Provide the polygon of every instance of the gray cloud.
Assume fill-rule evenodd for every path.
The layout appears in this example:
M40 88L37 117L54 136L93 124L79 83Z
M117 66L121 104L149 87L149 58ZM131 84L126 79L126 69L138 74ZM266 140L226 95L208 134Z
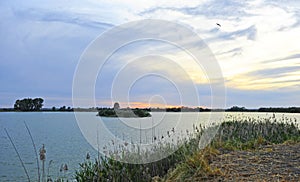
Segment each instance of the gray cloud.
M245 7L247 4L247 2L243 1L221 0L223 1L218 0L214 0L206 3L202 4L192 7L184 7L180 8L168 7L158 7L150 8L139 13L139 15L143 16L143 15L155 13L156 11L167 10L177 11L189 15L197 16L198 15L203 15L208 18L228 19L229 18L237 20L239 20L239 17L244 16L249 16L250 14L246 11Z
M83 15L85 14L67 12L59 11L43 10L30 8L30 9L23 10L17 9L13 9L13 12L16 17L19 17L23 19L25 18L31 20L46 22L60 22L69 24L73 24L85 27L108 29L108 28L113 27L113 24L98 21L91 19L93 18L86 17L89 15Z
M282 107L299 106L299 100L300 98L298 92L299 94L300 85L294 87L294 89L290 89L284 88L272 90L243 90L231 88L227 88L227 107L230 107L235 105L244 106L248 108L269 107Z
M227 33L220 33L220 37L218 38L225 39L234 39L240 37L245 37L249 40L256 40L257 33L257 29L256 29L255 25L252 25L248 27L247 28L231 32Z
M288 66L284 67L276 68L266 69L254 71L248 74L249 76L253 76L268 77L266 78L273 77L278 77L288 73L294 72L300 70L300 66Z
M300 58L300 53L296 54L295 54L285 57L278 58L264 61L261 63L270 63L274 62L283 61L287 60L292 59Z
M38 96L47 99L47 97L72 98L72 82L73 76L79 57L89 43L102 32L112 26L109 24L87 19L83 16L70 13L64 13L60 11L45 10L45 14L42 9L32 9L28 10L19 8L6 8L5 18L1 16L1 22L0 27L5 26L0 32L1 39L0 46L1 53L0 70L0 82L3 87L0 87L0 94L1 98L0 107L11 106L16 99L27 97L34 97ZM45 106L51 107L54 102L47 102ZM63 104L71 105L71 101ZM10 96L5 93L12 93Z
M227 51L222 52L218 52L215 54L219 55L230 54L233 56L235 56L241 54L243 50L241 47L236 47L238 48L231 49Z

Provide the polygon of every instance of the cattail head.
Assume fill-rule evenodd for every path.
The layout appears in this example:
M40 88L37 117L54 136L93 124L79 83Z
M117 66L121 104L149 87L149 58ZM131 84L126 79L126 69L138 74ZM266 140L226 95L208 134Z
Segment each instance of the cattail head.
M64 164L63 170L66 171L68 170L68 168L67 164Z
M40 148L39 152L40 160L44 161L45 159L46 161L46 153L45 146L43 143L42 148Z
M90 155L91 154L87 153L86 158L88 161L90 159Z

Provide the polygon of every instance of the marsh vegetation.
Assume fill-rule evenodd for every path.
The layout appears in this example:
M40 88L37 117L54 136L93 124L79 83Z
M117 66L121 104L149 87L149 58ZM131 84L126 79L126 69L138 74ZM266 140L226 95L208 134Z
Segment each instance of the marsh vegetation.
M161 138L157 145L150 150L142 151L138 149L128 148L126 144L117 148L120 150L108 151L106 157L100 156L94 160L89 159L80 165L80 169L75 174L77 181L158 181L162 180L177 181L187 180L191 181L196 178L201 179L220 178L223 174L220 168L210 166L215 157L225 151L254 151L265 146L287 142L296 143L300 141L300 131L296 119L287 118L283 117L279 119L272 117L266 118L239 116L234 116L230 115L218 126L203 127L201 125L193 127L193 131L187 131L187 137L180 140L175 144L166 142ZM151 159L155 155L173 150L177 145L181 145L176 151L167 157L154 162L142 164L132 164L120 162L122 157L131 158L131 160L143 158L144 159ZM199 142L203 133L208 130L214 127L219 127L218 132L210 144L203 149L199 149Z

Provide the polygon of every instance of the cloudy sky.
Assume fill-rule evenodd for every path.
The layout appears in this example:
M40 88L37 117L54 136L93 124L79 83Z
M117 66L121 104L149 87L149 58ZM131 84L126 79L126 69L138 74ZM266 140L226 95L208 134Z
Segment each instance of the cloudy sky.
M46 107L59 106L72 106L72 87L74 74L81 56L90 43L103 33L108 31L115 27L132 21L150 19L157 19L171 21L187 28L199 35L218 61L224 78L226 89L226 108L236 105L254 108L265 106L299 106L300 94L300 2L296 0L283 1L279 0L230 1L226 0L180 1L175 0L165 1L150 1L146 0L132 1L123 1L119 0L105 1L92 0L82 1L73 0L49 1L33 1L1 0L0 8L0 107L12 107L16 99L27 97L44 97ZM170 80L151 75L142 79L137 79L131 89L125 92L130 98L131 106L143 106L179 105L183 104L193 106L189 100L193 100L192 94L185 103L180 101L180 94L176 88L177 80L183 86L191 81L197 89L201 106L211 106L210 82L205 81L205 71L192 66L190 59L183 51L157 41L147 41L128 45L115 53L103 67L98 76L95 89L96 105L101 106L110 106L112 101L111 96L111 88L117 88L122 91L121 85L113 85L116 75L126 71L144 72L148 69L169 73L168 69L156 69L168 67L168 61L173 61L187 72L186 76L175 70L170 75ZM148 57L140 58L151 54L158 54L162 56L154 61ZM121 105L125 106L125 100L121 100ZM158 62L164 62L157 66L153 66ZM222 24L220 28L216 23Z

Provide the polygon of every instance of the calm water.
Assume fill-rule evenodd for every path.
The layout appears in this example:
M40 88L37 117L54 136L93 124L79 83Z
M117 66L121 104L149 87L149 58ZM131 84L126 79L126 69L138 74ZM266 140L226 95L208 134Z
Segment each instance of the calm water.
M102 131L93 132L94 127L85 127L93 124L88 121L100 122L99 117L96 117L96 113L80 113L86 119L86 123L79 128L74 113L41 113L43 112L33 113L10 112L8 113L0 113L0 181L23 181L27 179L15 152L4 131L5 127L11 136L23 160L32 180L36 180L37 170L34 152L30 138L24 125L25 120L30 129L38 149L44 144L46 148L46 176L48 167L49 161L52 160L49 170L49 175L53 177L64 176L71 179L74 172L79 166L78 164L84 161L87 153L90 153L92 159L97 157L97 152L92 146L96 141L87 141L81 131L92 131L84 134L86 137L89 133L97 138L97 144L101 146L111 142L111 139ZM108 131L114 134L115 137L126 141L135 143L139 142L148 143L153 140L153 136L160 137L166 135L167 131L171 131L174 127L179 135L183 135L187 129L191 131L194 124L207 124L211 119L215 122L221 122L222 116L214 114L210 117L210 113L153 113L151 118L137 119L129 119L107 118L101 119ZM243 115L257 117L271 117L273 113L226 113L226 115ZM297 118L298 123L300 120L300 114L276 114L277 118L287 117L292 119ZM60 166L66 163L70 169L66 172L60 172Z

